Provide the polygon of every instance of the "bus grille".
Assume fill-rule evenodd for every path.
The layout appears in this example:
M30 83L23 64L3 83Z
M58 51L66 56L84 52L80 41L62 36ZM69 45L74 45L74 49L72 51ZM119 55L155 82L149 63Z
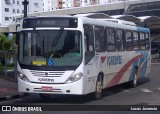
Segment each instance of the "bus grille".
M32 70L30 71L33 76L42 77L59 77L64 76L62 75L66 72L64 71L38 71Z

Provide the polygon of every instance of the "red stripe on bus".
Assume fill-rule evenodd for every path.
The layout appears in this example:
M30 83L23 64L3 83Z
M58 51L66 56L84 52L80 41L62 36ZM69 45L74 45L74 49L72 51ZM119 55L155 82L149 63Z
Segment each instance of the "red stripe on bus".
M114 85L118 84L118 83L126 71L134 62L135 61L143 56L141 55L137 55L136 57L132 58L129 62L125 64L122 68L116 75L109 83L107 86L108 87L110 87Z
M106 56L102 56L101 59L101 63L103 64L106 59Z

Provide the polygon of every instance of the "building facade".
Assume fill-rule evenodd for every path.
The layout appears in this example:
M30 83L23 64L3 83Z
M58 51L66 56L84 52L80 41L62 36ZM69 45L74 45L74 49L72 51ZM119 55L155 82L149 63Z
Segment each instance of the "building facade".
M28 9L27 13L41 12L46 11L44 12L50 11L54 11L60 9L65 9L77 7L84 7L96 5L102 5L119 2L131 1L137 1L135 0L28 0L29 4L28 5ZM23 15L24 9L24 5L23 7L22 2L25 0L0 0L0 26L3 26L9 24L18 22L17 21L17 18L16 20L17 15ZM108 13L106 14L113 15L120 14L125 11L123 10L125 9L118 10L120 9L113 11L106 12Z
M42 0L43 4L43 11L51 11L59 9L62 9L63 5L63 0Z
M4 26L12 23L16 23L17 19L16 20L16 16L21 14L22 16L24 11L24 5L23 7L22 2L25 0L0 0L0 26ZM41 0L27 0L29 1L28 10L28 11L26 12L31 13L42 11L43 7L43 4Z

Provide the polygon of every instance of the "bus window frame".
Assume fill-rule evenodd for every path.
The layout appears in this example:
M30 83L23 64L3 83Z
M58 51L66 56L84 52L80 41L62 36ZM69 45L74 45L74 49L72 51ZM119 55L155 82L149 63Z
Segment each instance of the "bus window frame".
M106 39L105 37L106 41L106 45L107 43L106 48L106 50L109 52L116 52L116 34L115 30L116 32L115 28L111 27L105 27L105 33ZM108 47L108 43L109 45L108 41L108 36L107 31L108 29L112 29L113 31L113 33L114 37L113 35L114 39L114 43L110 44L110 45L115 47L114 48L113 50L109 50Z
M95 54L94 44L95 44L95 36L94 36L95 34L94 34L94 26L89 24L83 24L83 30L84 30L84 48L85 48L85 57L84 57L84 60L85 60L85 65L87 65L94 56ZM88 35L88 32L85 31L85 26L90 26L92 28L92 33L93 33L93 44L92 47L89 46L89 44L90 43L88 37L87 36ZM85 35L85 32L87 33L87 35ZM93 48L92 50L91 48ZM90 49L91 49L91 50Z
M133 50L136 51L141 50L140 45L140 41L139 32L137 31L133 31L132 34L134 34L134 32L138 34L138 49L135 49L134 45L135 47L134 38L133 40ZM132 36L134 37L134 35Z
M105 52L106 50L105 43L106 42L105 37L105 30L104 26L95 25L94 28L94 37L95 35L94 39L95 41L94 45L95 43L94 48L97 53L98 52ZM100 38L96 39L96 29L95 28L103 29L103 35L101 40ZM98 47L95 45L99 45L99 50L95 49ZM98 39L99 44L96 44L97 42ZM102 32L100 29L99 32ZM103 39L104 41L104 42L102 41Z
M130 30L126 29L125 32L125 50L128 51L133 51L133 35L132 30ZM127 43L126 38L126 32L130 32L131 34L131 43ZM128 47L132 49L128 50L127 45L127 44L131 44L131 47Z
M121 52L125 50L125 30L124 29L116 28L115 30L116 34L115 32L116 36L114 37L116 37L115 41L116 45L116 48L117 52ZM118 34L117 36L117 31L122 31L122 38L121 45L123 46L123 50L122 47L120 51L118 47L117 44L118 46L117 40Z
M146 40L145 42L146 37L145 36L145 32L139 32L139 36L140 44L140 50L146 50ZM144 42L141 42L141 38L140 34L143 34L144 40ZM144 46L143 45L144 49L142 49L142 43Z
M150 35L147 31L145 34L145 42L146 50L150 50L151 47L150 42ZM146 40L147 41L146 39L148 39L148 43L149 47L147 48ZM148 34L148 38L146 38L146 34Z

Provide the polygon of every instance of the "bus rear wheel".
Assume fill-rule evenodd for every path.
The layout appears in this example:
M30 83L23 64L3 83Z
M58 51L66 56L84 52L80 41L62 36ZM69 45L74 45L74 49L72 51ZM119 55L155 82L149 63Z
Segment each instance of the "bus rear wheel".
M138 76L138 69L135 69L134 74L133 80L131 82L131 87L135 88L137 86Z

